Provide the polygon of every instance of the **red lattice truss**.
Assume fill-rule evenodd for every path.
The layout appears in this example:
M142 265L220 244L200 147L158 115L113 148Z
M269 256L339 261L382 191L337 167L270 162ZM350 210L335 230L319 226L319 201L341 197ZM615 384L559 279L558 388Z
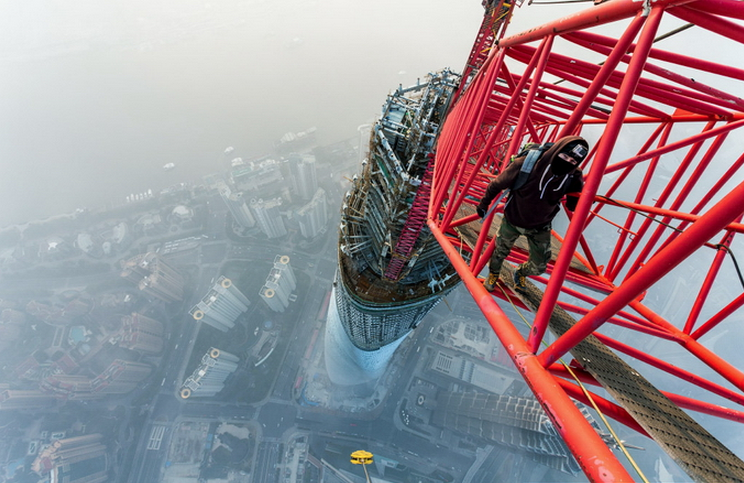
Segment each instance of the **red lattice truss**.
M433 160L430 160L426 167L418 190L417 191L400 235L393 251L391 260L385 272L385 277L390 280L398 280L405 266L411 258L415 245L419 238L422 228L426 225L428 206L430 198L433 167Z
M742 356L717 349L725 338L742 337L744 287L735 266L736 254L743 262L744 160L744 69L685 55L684 45L705 40L711 50L726 49L735 60L744 59L744 2L729 0L646 1L613 0L520 34L501 39L450 111L438 141L428 224L502 343L589 477L602 477L587 461L601 458L615 475L624 474L621 466L568 398L587 399L556 362L592 333L642 373L656 373L655 385L680 407L703 416L744 423L744 372L731 361ZM553 141L567 134L582 134L590 143L591 151L584 165L585 187L575 212L560 214L553 228L563 247L544 276L533 278L545 294L527 337L520 333L521 320L510 320L479 280L495 245L489 231L492 216L485 220L475 245L464 243L456 228L477 219L473 209L493 175L524 143ZM556 304L574 315L577 325L556 340L545 338L552 309ZM625 423L622 408L596 393L603 409ZM664 22L692 27L662 40ZM521 264L528 255L516 249L509 260Z

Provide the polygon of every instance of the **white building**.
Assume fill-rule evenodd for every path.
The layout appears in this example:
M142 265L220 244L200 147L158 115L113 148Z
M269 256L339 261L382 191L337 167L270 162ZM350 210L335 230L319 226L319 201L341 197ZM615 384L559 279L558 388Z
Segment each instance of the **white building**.
M281 173L280 164L278 161L271 159L267 159L260 161L254 161L240 164L234 167L231 172L231 177L233 184L241 191L262 191L279 186L284 183L284 179Z
M274 260L274 268L280 270L284 279L290 282L291 289L290 287L289 291L291 292L295 290L296 286L296 277L292 268L290 264L290 257L287 255L277 255Z
M285 236L287 232L280 210L282 202L281 197L265 201L263 199L251 200L250 207L262 232L270 239Z
M303 200L307 200L311 199L318 187L315 155L309 154L300 154L294 153L289 156L289 161L293 191L294 194Z
M288 305L288 301L285 297L284 301L277 293L274 289L269 287L268 285L264 285L261 289L259 293L261 297L271 309L275 312L284 312L284 311Z
M222 198L236 222L243 228L250 228L256 225L256 220L248 207L241 193L233 193L227 185L223 183L219 183L219 192Z
M274 266L270 271L264 285L260 290L259 294L271 309L276 312L283 312L288 306L291 300L292 294L296 287L296 279L293 271L289 263L290 257L285 255L281 256L277 255L274 261Z
M189 312L195 320L203 322L221 331L226 332L234 326L237 319L241 314L245 312L250 304L249 300L233 285L231 280L221 276L203 298Z
M224 388L224 383L228 376L237 369L239 358L232 354L212 347L203 357L200 365L183 383L179 392L181 397L184 399L191 397L210 397L215 395Z
M326 227L328 219L326 193L322 188L318 188L312 198L310 202L305 205L297 211L296 216L300 227L301 233L305 238L313 238L322 232Z

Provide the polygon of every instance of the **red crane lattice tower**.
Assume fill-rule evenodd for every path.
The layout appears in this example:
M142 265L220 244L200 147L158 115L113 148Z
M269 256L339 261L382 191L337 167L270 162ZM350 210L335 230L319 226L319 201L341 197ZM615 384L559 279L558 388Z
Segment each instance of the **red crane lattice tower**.
M497 39L503 35L505 26L507 25L512 13L514 4L521 6L522 0L515 1L513 0L483 0L482 4L485 10L483 20L477 34L467 62L462 75L464 80L455 95L455 100L468 85L468 81L473 75L479 71L487 59Z
M417 191L405 222L398 239L392 252L392 257L385 271L385 278L392 280L398 280L406 263L410 261L415 245L419 238L421 231L426 224L427 214L431 190L431 184L433 172L433 155L428 163L422 176L421 183Z
M744 59L744 2L729 0L612 0L497 42L449 112L438 141L428 225L514 362L590 480L628 481L633 478L577 410L573 399L592 405L638 432L652 437L697 481L742 481L744 464L727 446L734 438L721 422L744 422L744 365L734 341L744 337L739 321L744 303L744 282L735 257L744 255L742 215L744 211L744 99L744 69L709 59L715 52L729 52L729 59ZM508 288L487 293L480 278L494 249L498 210L480 223L474 210L489 180L525 142L550 142L569 134L581 134L592 146L584 165L585 187L575 212L560 216L554 224L555 256L544 276L532 277L528 294L514 303L533 312L530 329L520 330L521 321L508 319L496 299L516 299ZM516 249L508 260L521 264L528 257L525 249ZM698 45L706 46L696 57L688 52ZM662 32L679 27L671 38Z

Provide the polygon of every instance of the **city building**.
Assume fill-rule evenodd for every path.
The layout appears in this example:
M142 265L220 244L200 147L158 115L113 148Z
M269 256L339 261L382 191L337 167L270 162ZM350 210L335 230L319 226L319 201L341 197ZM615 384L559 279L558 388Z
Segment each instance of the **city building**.
M76 238L75 245L78 248L83 252L93 257L97 257L102 256L103 252L101 248L102 244L95 241L93 237L90 233L83 232L78 234Z
M133 390L152 373L152 366L146 363L124 360L108 352L102 352L104 360L109 358L110 362L105 362L102 370L95 378L85 373L73 374L65 373L63 368L51 368L39 383L39 389L48 396L66 400L84 400L99 399L109 395L125 394Z
M110 234L110 242L105 242L103 246L105 254L111 253L111 244L113 244L120 249L123 249L130 245L133 239L129 225L125 222L121 222L112 228Z
M31 467L34 472L43 477L48 477L50 482L69 483L101 483L108 480L109 463L106 448L102 442L103 436L99 434L87 435L57 440L40 452Z
M239 357L213 347L202 357L201 363L193 373L184 381L179 392L181 397L185 399L192 397L210 397L215 395L224 388L224 383L228 376L238 368Z
M231 171L230 175L232 184L238 191L247 192L270 192L279 190L284 183L284 178L281 173L281 167L279 162L273 159L265 159L260 161L253 161L245 163L236 164Z
M311 199L318 188L316 164L316 159L314 155L310 154L303 154L293 153L289 155L288 161L290 169L292 186L292 193L300 199L306 201Z
M434 425L464 434L490 444L498 444L526 452L533 459L546 466L573 474L580 473L580 468L537 400L530 398L471 392L464 393L441 391L437 397L432 421Z
M274 261L273 268L280 271L286 287L288 287L288 291L291 292L295 290L297 283L296 277L293 269L290 264L291 258L287 255L276 255Z
M203 322L223 332L226 332L233 327L238 317L247 310L250 302L233 284L231 280L223 276L221 276L203 298L189 312L195 320Z
M251 228L256 225L256 221L240 191L235 193L223 182L218 182L218 188L220 195L231 213L234 220L243 228Z
M131 313L133 314L121 317L122 325L120 330L111 337L111 341L116 343L121 347L149 354L156 354L162 351L164 344L164 328L162 323L138 313Z
M37 389L25 390L6 389L0 391L0 411L4 410L25 409L41 409L53 407L57 404L57 400L54 396Z
M318 188L310 201L297 211L295 216L299 224L302 236L306 238L314 238L325 231L328 219L328 215L326 193L322 188Z
M185 224L193 220L195 214L193 209L185 205L176 205L171 212L171 219L178 223Z
M44 359L35 357L38 351L34 351L34 353L22 358L17 362L11 373L14 378L30 380L38 380L41 375L44 366L41 365L39 359Z
M124 394L129 392L136 388L138 384L149 376L152 371L152 367L148 364L132 361L128 361L120 359L115 359L105 370L91 381L92 391L103 395L118 394Z
M142 231L145 235L151 236L160 233L164 233L166 229L166 226L162 217L157 211L152 213L146 213L139 217L135 223L135 228Z
M72 374L56 373L48 376L39 382L39 387L42 391L59 399L66 400L88 400L101 398L104 394L95 390L92 383L93 379L89 376L80 374L76 375Z
M353 177L351 190L345 194L339 231L338 266L333 292L334 308L330 310L325 341L326 366L330 378L335 384L350 385L377 378L382 373L394 351L401 341L445 295L459 283L459 278L425 224L431 190L432 166L434 144L451 97L460 79L448 70L427 76L427 80L407 89L400 88L388 97L381 116L372 129L368 159L362 161L362 173ZM351 344L340 342L342 329Z
M133 257L125 262L121 276L133 283L143 292L166 302L172 302L182 300L184 295L184 277L154 252L149 252Z
M269 307L269 308L275 312L284 312L284 311L288 305L288 299L284 298L277 294L276 290L272 288L267 285L263 285L259 292L260 296Z
M64 305L50 305L34 300L29 301L26 305L26 312L50 325L57 326L64 326L69 324L75 319L89 312L92 307L92 303L80 298L76 298Z
M504 393L509 386L513 383L514 378L495 369L483 363L475 362L469 359L452 354L445 353L444 351L438 351L433 357L429 366L429 369L448 376L463 382L471 384L479 389L499 394Z
M293 271L289 263L290 257L286 255L282 256L276 255L273 268L270 271L264 285L260 290L259 294L271 309L276 312L282 312L288 307L292 294L296 287L296 279Z
M279 197L265 201L262 199L253 199L250 203L250 208L254 214L259 227L264 234L270 239L285 236L287 232L284 221L280 212L280 208L283 200Z

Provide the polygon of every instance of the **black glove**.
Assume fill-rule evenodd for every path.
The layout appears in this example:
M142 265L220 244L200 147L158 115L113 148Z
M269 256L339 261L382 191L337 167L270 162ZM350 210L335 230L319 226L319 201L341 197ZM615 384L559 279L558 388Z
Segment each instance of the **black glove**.
M484 207L482 203L476 207L476 212L480 218L484 218L486 216L487 212L488 206Z

